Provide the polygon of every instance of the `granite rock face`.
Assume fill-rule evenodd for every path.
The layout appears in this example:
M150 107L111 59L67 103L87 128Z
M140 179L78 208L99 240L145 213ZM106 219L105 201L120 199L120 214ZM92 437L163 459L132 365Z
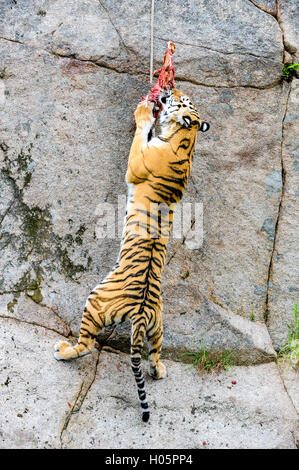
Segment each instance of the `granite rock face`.
M295 76L292 82L281 82L283 62L299 62L296 31L298 2L283 0L212 0L155 2L154 67L159 68L167 40L174 40L177 87L192 97L203 120L210 122L210 132L199 135L190 181L177 214L162 282L165 332L163 353L169 376L163 381L145 380L152 412L150 425L142 425L136 390L129 362L129 328L106 329L101 336L99 350L75 362L55 362L52 345L63 337L75 342L87 294L111 270L119 250L126 198L125 170L134 130L133 110L149 87L150 2L143 0L120 2L113 0L32 0L2 0L0 6L0 332L3 344L0 351L0 448L108 448L115 445L119 448L295 448L298 443L297 372L275 366L275 352L285 344L298 290L298 266L296 241L298 222L296 181L298 142L298 88ZM227 372L202 373L184 363L204 347L213 358L232 350L232 364Z
M45 326L61 334L77 333L86 296L114 265L119 248L126 185L124 179L128 154L134 130L133 111L140 98L148 89L150 22L150 8L146 0L121 3L111 0L91 1L5 1L0 5L0 156L1 174L0 197L1 246L0 273L0 299L1 315ZM167 39L174 39L178 48L175 55L177 86L192 97L203 119L211 123L210 133L199 136L191 178L183 202L202 204L203 230L196 226L170 242L163 283L164 309L167 319L173 314L193 315L202 296L231 314L266 322L277 350L287 339L287 324L294 299L295 278L294 239L296 233L294 189L295 167L292 162L295 146L295 84L280 83L284 52L296 57L297 50L293 7L284 2L260 1L236 0L229 2L206 0L177 2L157 2L155 13L154 66L159 67ZM116 220L116 234L107 239L101 236L103 204L107 204L111 226Z
M159 66L166 42L172 37L178 45L176 55L177 76L189 81L218 86L265 86L278 81L280 77L283 48L281 33L278 23L271 15L264 15L252 4L247 0L234 0L224 4L223 1L206 0L181 2L177 0L171 2L167 1L157 2L155 9L155 66ZM150 8L147 0L120 2L113 0L90 1L70 1L67 5L61 1L34 1L29 3L23 0L13 6L9 0L2 6L5 22L1 35L51 52L85 60L91 59L102 65L121 68L131 73L149 73L149 56Z

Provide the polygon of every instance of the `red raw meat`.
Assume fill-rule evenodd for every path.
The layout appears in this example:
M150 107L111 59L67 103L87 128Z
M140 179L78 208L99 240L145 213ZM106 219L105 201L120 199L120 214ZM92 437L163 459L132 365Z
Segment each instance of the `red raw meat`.
M171 41L167 41L167 49L165 53L164 52L163 63L161 69L155 70L154 75L159 75L156 85L152 88L148 94L142 98L141 102L148 100L153 102L160 107L160 103L158 101L158 97L163 91L171 89L175 87L174 77L175 73L173 62L173 54L175 51L175 44ZM159 114L159 110L154 110L154 116L157 120Z
M147 96L148 100L153 101L156 103L159 95L162 91L174 88L175 84L174 80L175 72L173 62L173 54L175 51L175 44L169 40L167 43L167 49L165 53L164 52L163 63L162 68L154 71L154 76L159 74L157 83L154 87L150 89L150 93Z

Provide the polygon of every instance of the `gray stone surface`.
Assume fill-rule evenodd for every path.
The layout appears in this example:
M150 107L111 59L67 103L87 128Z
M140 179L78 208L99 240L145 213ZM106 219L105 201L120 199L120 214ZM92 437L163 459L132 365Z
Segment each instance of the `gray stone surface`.
M220 1L204 0L197 2L188 1L183 3L178 0L172 2L166 1L157 3L155 10L155 35L156 39L154 53L159 62L161 48L170 37L174 39L178 47L176 54L177 76L194 82L217 86L238 86L246 85L261 86L274 83L280 76L280 64L282 52L281 34L277 23L271 16L267 17L260 11L247 1L233 0L224 4ZM117 27L124 41L135 54L141 56L144 60L148 59L148 49L143 46L149 39L149 4L144 0L138 3L138 23L135 16L128 16L128 5L123 3L121 7L111 0L106 2L114 23ZM255 24L255 33L252 35L252 24ZM136 8L136 2L131 0L130 4ZM167 17L167 21L158 20Z
M59 368L53 356L53 343L58 339L64 339L51 331L41 327L28 325L14 320L0 319L1 337L0 364L0 404L1 408L0 425L0 448L59 448L61 431L68 419L70 412L80 403L94 379L95 370L97 359L97 352L81 361L63 364Z
M64 337L44 327L28 325L25 321L0 318L2 345L0 355L0 404L1 408L0 425L0 448L177 448L295 448L297 415L289 395L296 393L295 382L291 381L293 392L288 387L288 395L281 380L275 363L252 366L230 367L228 371L219 373L200 373L186 364L165 360L169 376L163 381L155 381L146 376L146 386L152 412L150 424L142 424L134 379L128 355L121 353L94 352L90 355L71 362L56 362L53 356L53 344ZM144 360L143 369L148 368Z
M142 423L138 406L135 387L128 356L121 354L101 353L96 378L79 412L72 416L67 427L62 436L63 447L70 448L171 448L189 449L200 448L295 448L293 432L296 425L297 415L284 389L276 367L274 363L257 366L232 368L227 372L220 374L204 374L200 376L195 368L189 370L183 365L169 361L165 361L168 371L168 377L161 381L146 380L146 386L152 412L149 425ZM82 428L86 429L85 434L81 433ZM236 385L232 385L232 381L237 381Z
M204 84L220 86L242 85L265 86L278 81L281 73L281 64L283 49L280 29L274 18L266 15L247 0L232 0L224 5L222 1L206 0L182 2L177 0L157 2L155 10L155 52L156 65L160 65L161 53L166 41L173 37L178 47L176 58L178 77ZM103 65L111 67L119 67L131 73L149 73L150 6L147 0L131 0L127 2L117 2L113 0L102 0L96 3L90 0L62 2L50 1L38 1L28 2L21 0L12 6L10 1L3 2L4 21L1 36L30 44L38 48L65 55L72 55L79 59L92 59Z

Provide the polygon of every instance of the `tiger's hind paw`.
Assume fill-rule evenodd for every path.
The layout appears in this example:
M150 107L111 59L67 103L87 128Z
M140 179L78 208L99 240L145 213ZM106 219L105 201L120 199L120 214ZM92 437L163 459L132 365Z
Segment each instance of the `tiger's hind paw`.
M165 366L163 363L159 362L159 364L155 367L149 367L149 375L156 380L166 378L167 374L167 371Z
M78 356L77 355L77 354L74 347L69 343L65 341L59 341L54 345L54 349L55 351L54 356L56 360L68 360Z

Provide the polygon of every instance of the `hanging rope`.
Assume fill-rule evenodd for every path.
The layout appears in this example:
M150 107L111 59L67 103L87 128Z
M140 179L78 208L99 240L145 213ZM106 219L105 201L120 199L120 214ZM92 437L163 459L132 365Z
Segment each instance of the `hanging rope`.
M155 0L152 0L151 13L151 35L150 54L150 84L152 84L153 80L153 52L154 34L154 14Z

